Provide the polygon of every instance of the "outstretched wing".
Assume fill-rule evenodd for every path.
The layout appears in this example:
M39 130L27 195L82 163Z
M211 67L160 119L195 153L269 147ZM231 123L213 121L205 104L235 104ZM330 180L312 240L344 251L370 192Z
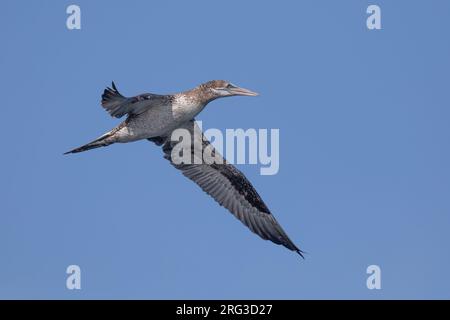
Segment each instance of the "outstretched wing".
M101 105L111 116L119 118L126 114L133 115L137 115L143 112L156 105L169 104L170 96L164 95L159 95L148 93L143 94L132 97L124 97L117 89L113 81L112 83L112 87L107 87L102 95Z
M296 252L303 257L302 252L289 238L269 210L259 195L243 173L227 162L223 158L212 146L204 136L197 124L193 120L186 123L178 129L186 129L190 134L191 139L190 160L188 164L172 160L172 151L179 141L172 141L171 136L163 137L158 137L147 139L162 147L164 153L164 157L170 161L174 167L180 170L188 178L193 181L222 206L226 208L245 225L253 232L260 236L263 240L269 240ZM215 163L208 164L200 158L206 148L208 148L208 154L213 154L216 160ZM197 139L196 144L194 139ZM223 161L216 161L219 159Z

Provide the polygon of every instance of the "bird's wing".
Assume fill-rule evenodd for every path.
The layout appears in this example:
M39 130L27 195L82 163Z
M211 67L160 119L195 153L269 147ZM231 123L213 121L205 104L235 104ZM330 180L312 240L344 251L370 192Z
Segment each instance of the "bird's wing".
M170 103L169 96L147 93L139 95L132 97L124 97L117 89L113 81L112 83L112 87L107 87L104 91L102 95L101 105L111 116L119 118L126 114L133 115L137 115L157 105L166 104Z
M193 119L177 129L185 129L189 132L191 137L190 146L190 153L191 162L188 164L179 162L175 163L172 158L172 152L179 141L172 141L171 135L164 137L156 137L147 139L162 147L164 153L164 157L169 160L174 167L182 171L183 175L193 181L222 206L226 208L245 225L252 231L265 240L269 240L277 244L282 245L298 253L303 257L302 252L289 238L269 210L255 189L243 174L231 164L227 163L204 136L200 129ZM216 162L208 164L200 158L204 149L209 148L207 153L215 156ZM222 159L222 164L216 160Z

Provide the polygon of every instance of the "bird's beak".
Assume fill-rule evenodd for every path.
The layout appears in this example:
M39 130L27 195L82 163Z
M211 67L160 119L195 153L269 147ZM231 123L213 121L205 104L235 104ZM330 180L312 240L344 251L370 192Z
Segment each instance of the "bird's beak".
M234 87L234 88L229 89L229 92L234 95L249 96L257 96L258 94L258 93L251 91L247 89L238 87Z

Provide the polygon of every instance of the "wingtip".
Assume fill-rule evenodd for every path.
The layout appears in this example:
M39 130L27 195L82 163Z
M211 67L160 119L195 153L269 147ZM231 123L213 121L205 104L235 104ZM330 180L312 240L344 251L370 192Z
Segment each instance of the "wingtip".
M304 254L305 254L307 253L299 249L298 250L297 248L296 253L298 253L303 260L305 260Z

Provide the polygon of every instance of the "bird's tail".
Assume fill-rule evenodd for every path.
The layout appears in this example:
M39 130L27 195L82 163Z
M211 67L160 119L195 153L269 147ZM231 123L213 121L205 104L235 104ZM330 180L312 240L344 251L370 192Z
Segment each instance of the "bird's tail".
M72 153L77 153L82 152L96 148L107 146L115 142L107 138L110 138L112 134L113 133L109 132L89 143L69 151L64 153L64 155Z

